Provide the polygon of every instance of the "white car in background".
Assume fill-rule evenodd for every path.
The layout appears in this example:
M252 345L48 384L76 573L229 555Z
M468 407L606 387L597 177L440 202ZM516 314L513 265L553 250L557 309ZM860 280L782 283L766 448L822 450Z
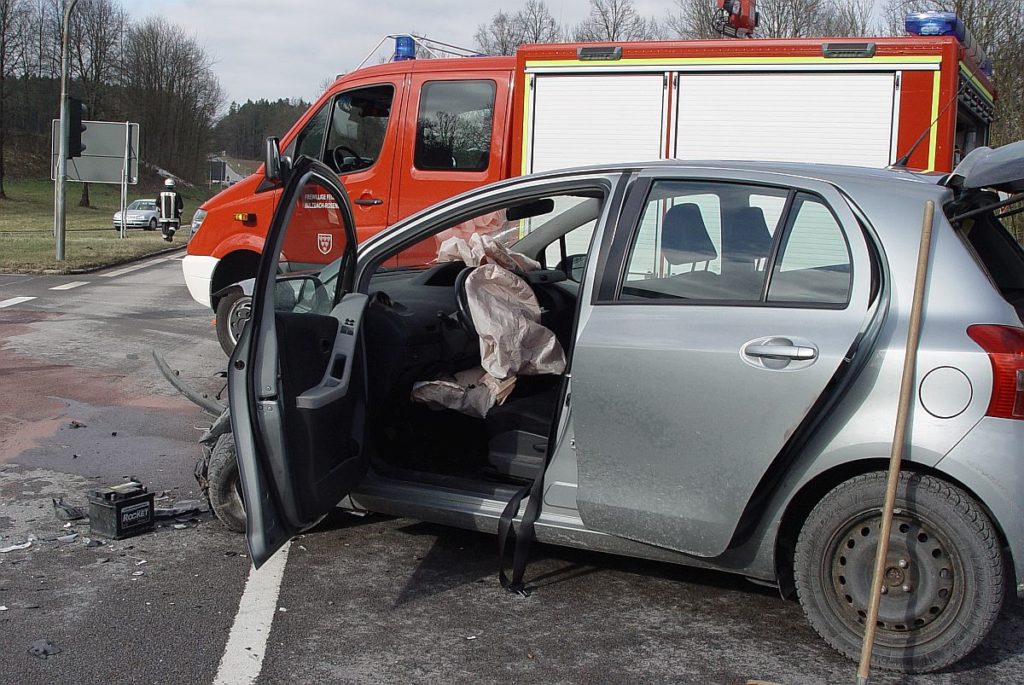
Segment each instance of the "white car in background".
M128 228L142 228L146 230L156 230L159 218L159 208L156 199L140 199L132 202L127 206L126 224ZM121 229L121 212L117 211L113 216L113 226L116 231Z

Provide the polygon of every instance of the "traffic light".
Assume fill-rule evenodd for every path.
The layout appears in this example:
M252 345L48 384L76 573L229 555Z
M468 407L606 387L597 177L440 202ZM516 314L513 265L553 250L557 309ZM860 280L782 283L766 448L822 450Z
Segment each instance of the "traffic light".
M81 100L69 96L68 101L68 112L70 123L69 135L68 158L76 158L81 156L86 147L82 142L82 134L87 128L83 123L83 115L86 109L84 104Z

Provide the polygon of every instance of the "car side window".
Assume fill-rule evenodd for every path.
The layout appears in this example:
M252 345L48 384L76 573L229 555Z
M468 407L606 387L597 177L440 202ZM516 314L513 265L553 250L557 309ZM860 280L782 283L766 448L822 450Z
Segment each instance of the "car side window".
M790 224L785 234L779 258L774 267L768 294L768 302L818 303L823 304L846 304L851 286L851 254L841 227L829 208L819 198L801 193L796 196L791 213Z
M388 83L344 92L335 97L328 134L324 161L331 166L340 174L348 173L368 168L374 164L379 156L384 143L389 123L394 93L394 87Z
M785 189L714 182L657 181L653 186L629 252L619 291L621 300L652 300L747 302L760 302L767 275L767 263L788 194Z
M285 153L296 159L300 156L305 155L316 159L320 159L330 106L326 103L306 124L289 147L293 148L294 152L289 151Z
M496 90L495 82L490 80L469 81L434 81L425 83L422 88L417 123L414 162L415 168L423 170L468 171L482 171L487 169L490 157L491 137Z

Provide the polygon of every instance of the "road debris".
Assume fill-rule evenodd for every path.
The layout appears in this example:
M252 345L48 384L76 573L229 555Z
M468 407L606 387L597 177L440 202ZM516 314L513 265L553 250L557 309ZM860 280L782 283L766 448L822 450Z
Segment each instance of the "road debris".
M35 536L29 536L28 540L24 543L11 545L6 547L0 548L0 553L7 553L13 551L28 549L32 544L35 539Z
M45 639L40 639L32 642L28 651L32 655L44 660L53 655L60 653L63 650L50 641Z
M63 497L52 498L54 512L58 519L62 521L72 521L86 518L86 514L80 509L65 503Z
M58 542L64 543L68 543L73 542L78 538L78 533L70 533L70 534L62 536L56 538Z
M209 510L208 504L200 500L179 500L171 505L155 508L154 515L155 519L178 519L192 515L202 513Z
M87 427L87 425L76 420L72 420L69 424L69 429L75 429Z

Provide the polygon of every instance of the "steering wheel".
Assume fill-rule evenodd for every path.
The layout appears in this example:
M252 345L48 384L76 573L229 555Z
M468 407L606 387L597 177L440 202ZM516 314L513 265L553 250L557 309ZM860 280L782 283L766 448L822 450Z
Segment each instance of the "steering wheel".
M474 271L476 267L470 266L462 269L456 277L454 286L455 290L456 310L456 316L461 327L468 333L472 335L477 334L470 309L465 284L467 277Z
M332 149L332 160L338 172L356 170L362 166L362 158L356 151L349 147L344 145L338 145ZM345 158L341 153L350 153L349 156L354 157L356 161L351 163L345 163Z

